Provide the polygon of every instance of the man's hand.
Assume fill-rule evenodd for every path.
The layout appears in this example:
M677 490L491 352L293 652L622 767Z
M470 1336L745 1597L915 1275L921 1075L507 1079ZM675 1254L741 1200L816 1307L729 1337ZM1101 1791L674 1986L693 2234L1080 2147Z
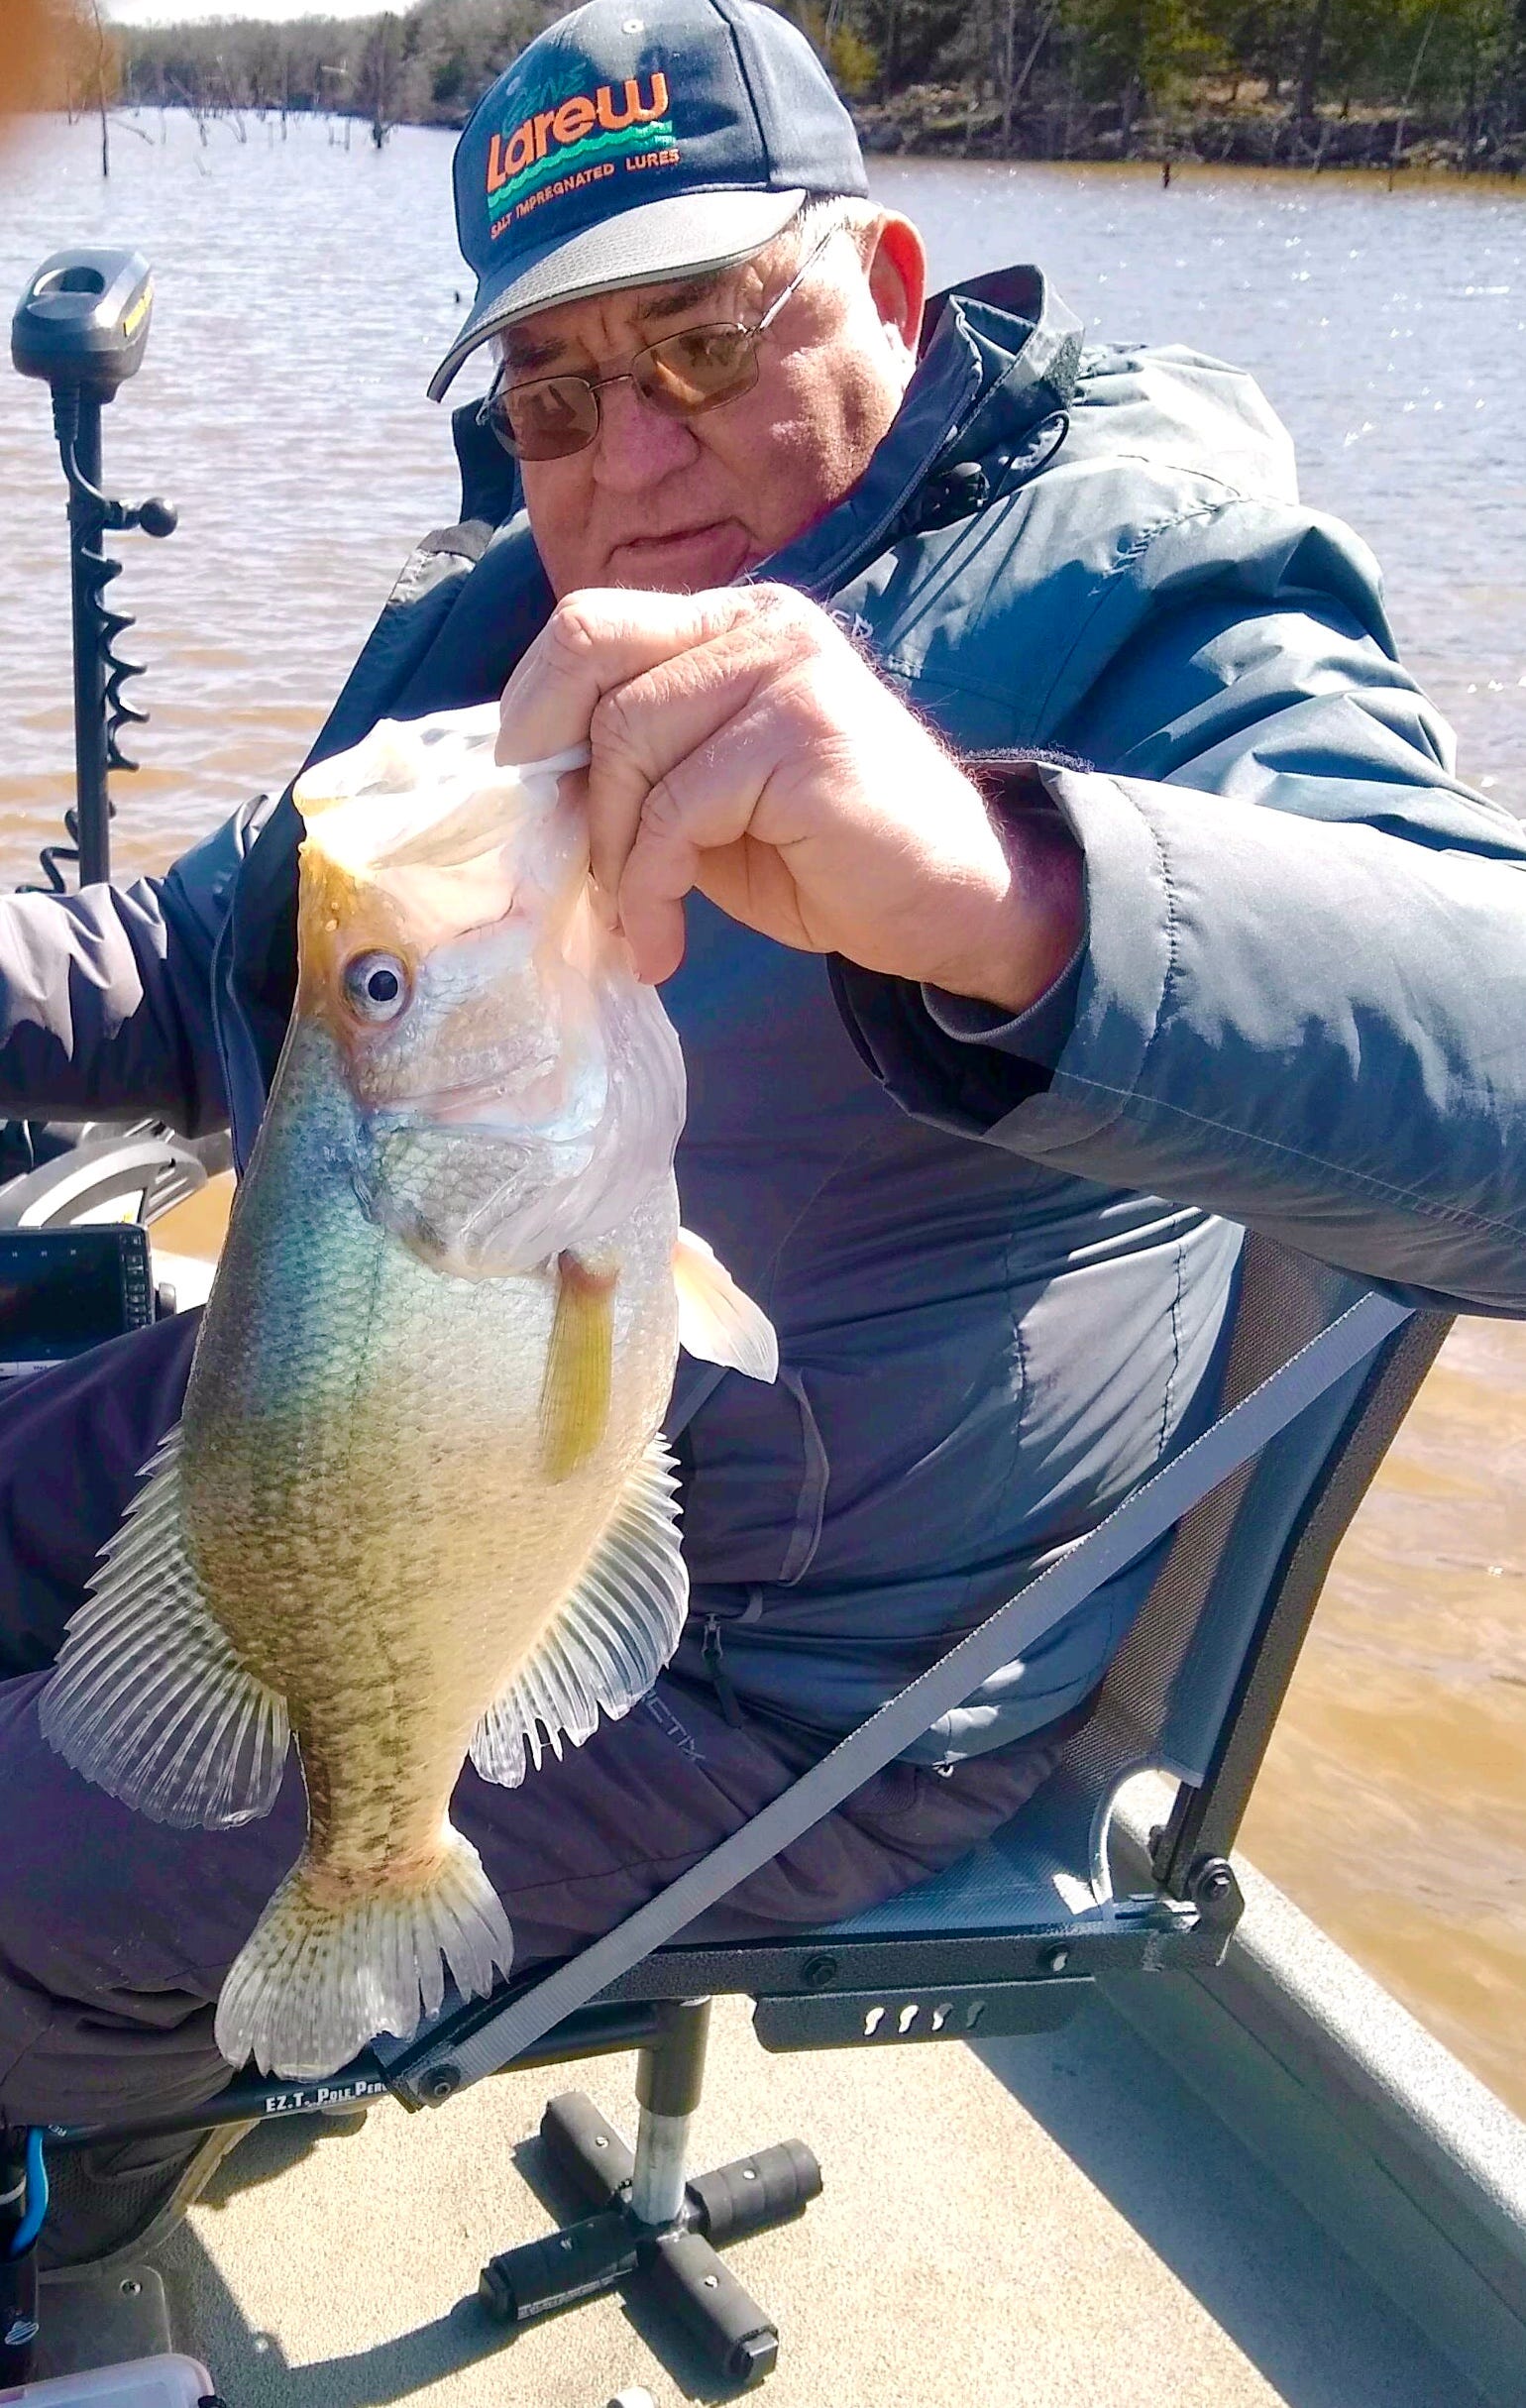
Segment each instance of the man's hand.
M886 688L824 612L790 590L765 585L687 596L592 590L567 597L512 674L502 699L499 762L529 761L589 741L593 761L585 776L595 883L631 944L641 976L657 982L676 970L684 951L683 898L695 887L740 922L784 943L1023 1011L1063 971L1081 936L1083 913L1080 853L1052 814L1025 814L999 828L980 794L928 731Z

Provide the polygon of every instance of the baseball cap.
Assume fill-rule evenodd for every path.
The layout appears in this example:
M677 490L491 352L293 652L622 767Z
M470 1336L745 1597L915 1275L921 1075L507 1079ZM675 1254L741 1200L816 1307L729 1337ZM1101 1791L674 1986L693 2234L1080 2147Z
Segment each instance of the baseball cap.
M460 249L479 281L473 308L430 383L430 398L440 399L467 356L495 331L553 304L617 288L715 271L753 254L782 230L810 194L867 194L862 157L851 120L805 36L761 0L590 0L540 34L487 92L460 137L453 168Z

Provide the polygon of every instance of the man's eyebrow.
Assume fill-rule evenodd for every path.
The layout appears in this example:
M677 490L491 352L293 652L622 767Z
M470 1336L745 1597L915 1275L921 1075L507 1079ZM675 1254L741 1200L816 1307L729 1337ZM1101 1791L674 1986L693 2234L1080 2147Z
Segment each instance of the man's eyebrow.
M505 369L512 375L532 374L550 367L566 350L565 342L528 340L511 330L502 337L501 351Z
M636 316L642 326L687 314L723 290L729 272L719 272L666 285L637 301ZM502 337L502 354L509 376L519 379L549 371L566 356L567 340L538 340L510 328Z
M728 279L728 272L718 272L666 286L653 293L646 303L638 307L638 316L643 320L659 320L680 315L722 292Z

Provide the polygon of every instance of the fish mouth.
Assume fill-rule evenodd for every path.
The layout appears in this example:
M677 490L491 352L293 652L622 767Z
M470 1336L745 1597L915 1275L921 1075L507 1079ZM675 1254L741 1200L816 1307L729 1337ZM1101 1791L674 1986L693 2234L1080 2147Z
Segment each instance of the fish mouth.
M555 1148L586 1142L605 1107L606 1083L600 1075L591 1091L569 1092L568 1069L553 1052L528 1071L520 1064L509 1077L466 1079L458 1083L394 1094L373 1104L366 1117L370 1134L378 1140L404 1128L464 1137L479 1133L496 1143Z
M509 1118L509 1091L506 1083L476 1082L422 1091L398 1097L370 1117L379 1135L418 1122L467 1135L474 1122L505 1135L510 1128L521 1131L531 1143L539 1131L518 1109Z

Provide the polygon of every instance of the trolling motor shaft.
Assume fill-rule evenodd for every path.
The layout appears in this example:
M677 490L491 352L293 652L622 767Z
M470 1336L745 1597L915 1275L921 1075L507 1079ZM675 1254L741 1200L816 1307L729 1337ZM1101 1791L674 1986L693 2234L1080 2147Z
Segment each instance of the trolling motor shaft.
M12 358L18 372L50 383L54 425L67 487L71 568L76 802L65 821L69 843L46 847L42 862L53 891L65 891L61 864L75 862L82 886L109 878L109 772L137 768L117 742L122 727L148 717L122 696L124 682L143 673L142 665L121 658L114 645L133 620L106 605L105 591L122 566L104 551L104 534L138 528L153 538L166 537L177 523L175 510L159 497L131 507L102 491L101 410L143 362L152 314L153 274L140 253L78 246L53 254L33 275L17 308L12 327Z

